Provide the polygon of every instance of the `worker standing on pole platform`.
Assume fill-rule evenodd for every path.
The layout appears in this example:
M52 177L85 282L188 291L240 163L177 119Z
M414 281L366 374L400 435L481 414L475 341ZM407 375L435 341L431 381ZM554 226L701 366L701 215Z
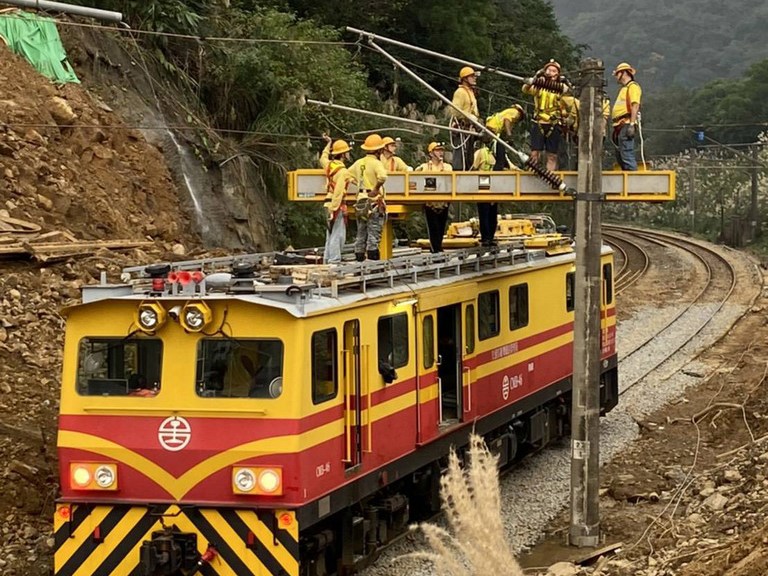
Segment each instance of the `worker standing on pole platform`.
M498 206L496 202L478 202L477 205L479 226L480 230L482 246L487 247L495 246L496 242L494 238L498 223ZM478 149L475 153L471 169L481 171L493 171L497 161L489 147L492 140L489 134L484 134L481 138Z
M327 220L326 233L326 239L323 259L325 264L341 263L342 250L346 239L347 208L344 201L348 186L352 178L344 163L349 157L350 148L347 142L340 140L333 142L327 134L323 134L326 144L320 158L320 165L325 170L326 180L326 195L324 205Z
M467 117L475 121L478 120L479 112L476 94L476 87L478 74L472 67L466 66L459 71L459 85L454 93L450 110L451 118L451 126L471 131L474 127ZM451 135L451 142L453 150L452 165L455 170L469 170L472 163L474 144L474 139L471 135L457 133Z
M525 114L523 109L520 105L516 104L511 107L496 113L488 117L485 124L486 128L498 136L503 138L508 142L511 138L513 128L524 118ZM495 164L492 169L498 171L506 170L509 166L508 158L504 150L500 150L500 148L494 140L491 151L495 154Z
M558 155L561 138L561 94L534 85L524 84L522 88L523 93L533 96L535 109L531 133L531 158L534 163L541 164L541 154L546 152L546 167L550 172L558 169ZM554 82L561 82L561 65L552 58L535 76L543 77Z
M413 171L413 168L407 165L400 157L396 155L397 147L397 142L392 137L387 136L382 139L383 146L380 157L379 157L381 161L388 173L395 172Z
M387 171L379 159L379 155L383 147L383 139L377 134L371 134L365 140L361 147L366 153L364 157L353 163L349 170L353 178L357 181L359 190L355 206L357 222L357 233L355 243L355 256L357 261L364 261L366 257L370 260L380 260L379 246L386 217L386 209L384 185L387 178Z
M624 62L619 64L613 72L616 82L621 86L612 110L613 127L612 140L617 149L617 159L622 170L629 171L637 171L637 166L634 144L634 140L639 120L640 103L642 94L641 86L635 81L636 70L629 64Z
M429 202L424 205L424 212L431 249L431 253L438 253L442 251L442 244L447 224L449 213L449 206L447 202ZM427 146L428 161L416 167L415 171L426 171L447 172L452 171L452 167L444 161L445 147L441 144L436 142L432 142Z

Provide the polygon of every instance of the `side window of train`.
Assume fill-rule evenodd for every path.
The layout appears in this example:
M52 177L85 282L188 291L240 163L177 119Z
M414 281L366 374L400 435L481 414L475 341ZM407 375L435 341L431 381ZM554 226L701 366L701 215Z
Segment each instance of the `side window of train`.
M475 347L475 309L473 303L466 306L465 317L465 324L466 340L465 344L466 354L470 354L474 353Z
M409 355L409 343L408 320L407 314L402 313L396 315L378 318L378 360L379 364L387 364L394 369L408 365Z
M433 366L435 358L434 351L434 320L432 316L426 316L423 320L423 325L422 329L423 337L423 364L425 369L431 368Z
M283 343L277 339L259 339L205 338L198 341L196 375L196 391L198 396L206 398L250 398L273 399L280 397L283 390Z
M478 336L480 341L496 336L500 333L499 291L490 291L478 295Z
M608 263L603 265L603 279L605 286L605 304L611 304L613 301L613 283L612 268L612 264Z
M566 274L566 311L570 312L574 310L575 304L575 273L571 272Z
M336 397L338 389L337 357L337 334L335 329L327 329L313 333L311 345L312 353L312 400L315 405L328 401Z
M91 338L85 337L79 343L76 387L78 394L86 396L113 396L154 397L159 393L161 386L161 373L163 344L161 339L141 338Z
M509 288L509 298L510 330L515 330L527 326L529 322L529 300L528 283L524 284L514 285Z

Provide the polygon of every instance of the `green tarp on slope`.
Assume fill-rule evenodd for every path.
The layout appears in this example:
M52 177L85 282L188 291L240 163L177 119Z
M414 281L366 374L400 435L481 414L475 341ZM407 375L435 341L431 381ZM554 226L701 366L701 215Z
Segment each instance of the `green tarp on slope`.
M8 13L0 14L0 35L14 52L26 58L39 72L57 83L76 83L80 82L67 60L65 51L53 19L21 11L15 11Z

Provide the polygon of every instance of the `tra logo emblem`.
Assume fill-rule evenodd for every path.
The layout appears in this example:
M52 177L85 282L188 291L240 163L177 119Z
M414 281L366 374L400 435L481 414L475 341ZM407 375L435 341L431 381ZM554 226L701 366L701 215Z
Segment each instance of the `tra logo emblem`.
M168 417L160 425L158 431L158 439L162 447L169 451L179 451L185 448L191 439L191 427L188 421L181 417Z

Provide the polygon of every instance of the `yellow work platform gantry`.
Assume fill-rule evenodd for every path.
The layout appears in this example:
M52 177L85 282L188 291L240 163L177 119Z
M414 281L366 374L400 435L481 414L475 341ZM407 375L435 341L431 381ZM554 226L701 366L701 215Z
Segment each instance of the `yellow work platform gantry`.
M388 206L422 204L426 202L538 202L571 201L575 198L570 192L576 188L577 172L558 172L569 190L554 190L531 172L512 171L492 172L420 172L394 172L389 174L385 187ZM610 201L662 202L675 200L675 171L605 171L602 176L603 200ZM326 195L326 176L321 169L301 169L288 173L288 198L293 201L323 201ZM353 184L349 189L349 198L354 199L358 190Z

